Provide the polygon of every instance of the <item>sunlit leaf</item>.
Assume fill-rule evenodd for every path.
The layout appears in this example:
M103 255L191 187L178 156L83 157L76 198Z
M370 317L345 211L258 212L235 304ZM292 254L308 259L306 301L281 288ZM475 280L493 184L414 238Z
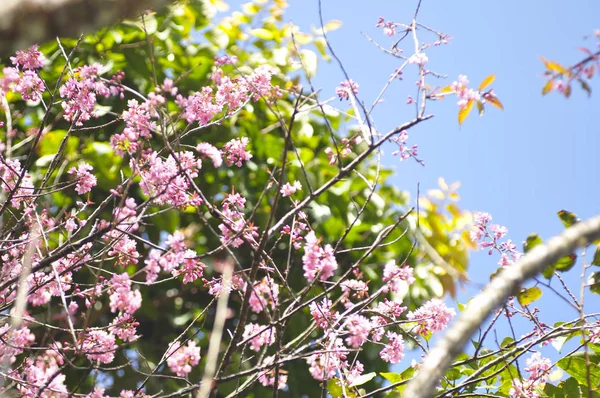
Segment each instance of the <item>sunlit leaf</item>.
M324 27L325 32L328 32L339 29L342 25L342 21L337 20L333 20L328 22L327 22Z
M562 257L556 262L554 266L556 270L564 272L568 271L574 266L576 262L577 256L576 254L572 254L567 256Z
M594 254L591 264L598 266L600 266L600 246L597 246L595 251Z
M492 74L483 79L478 88L479 91L481 91L487 87L492 83L494 82L495 78L495 74Z
M551 91L553 91L552 90L554 86L554 81L551 79L550 78L545 84L542 90L542 95L545 95Z
M551 71L558 73L562 75L566 75L570 72L567 69L560 64L556 62L547 60L543 57L542 56L542 60L544 63L546 68Z
M302 49L301 54L302 65L308 77L313 77L317 71L318 59L316 54L312 50Z
M526 239L526 240L523 245L523 249L525 253L529 252L532 249L536 246L537 246L543 243L543 241L541 237L536 233L531 233Z
M439 94L443 94L454 93L454 89L450 86L447 86L443 88L439 91Z
M478 111L480 116L483 116L485 109L483 103L481 101L477 101L477 105Z
M267 29L262 28L259 28L255 29L251 29L249 33L253 36L257 37L264 40L271 40L275 37L274 36L273 32Z
M502 104L499 99L495 96L493 95L489 95L491 96L486 97L486 101L491 104L502 110L504 110L504 108Z
M587 285L590 287L590 291L597 294L600 294L600 272L593 272L589 277L587 281Z
M350 387L353 387L362 385L368 382L378 375L377 374L376 372L370 372L372 373L367 373L353 379L353 381Z
M517 298L520 305L524 307L532 303L542 297L542 290L536 286L531 288L525 289L518 293Z
M600 368L598 365L600 361L600 356L589 352L587 359L584 352L577 352L558 361L556 365L575 378L579 384L586 386L590 383L590 387L597 387L600 383Z
M568 210L561 210L557 213L563 224L566 228L570 227L574 224L579 221L575 213L567 211Z
M384 372L380 373L381 376L392 383L396 383L402 381L403 379L401 375L397 373L387 372Z
M458 114L458 119L459 125L463 125L462 124L471 111L474 103L476 101L472 100L469 100L467 104L464 108L461 108Z

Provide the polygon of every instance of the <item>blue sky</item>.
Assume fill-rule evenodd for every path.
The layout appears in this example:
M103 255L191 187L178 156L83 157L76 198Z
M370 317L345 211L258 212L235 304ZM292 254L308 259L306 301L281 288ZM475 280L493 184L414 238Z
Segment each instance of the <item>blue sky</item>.
M486 211L492 214L495 222L509 227L509 237L520 245L529 233L536 232L546 239L562 231L563 227L555 213L563 208L573 211L581 218L591 217L600 211L599 189L592 177L600 168L598 122L599 113L600 77L592 81L592 98L577 87L569 101L556 93L541 97L544 70L540 56L569 65L584 57L578 46L594 47L596 43L593 38L583 39L600 27L600 2L580 0L575 8L558 1L535 2L483 2L474 0L450 2L422 1L419 22L453 36L452 44L427 50L430 70L449 76L440 85L450 84L460 74L466 74L474 87L487 75L496 73L494 88L506 110L489 109L481 119L473 113L460 128L457 122L457 108L453 99L428 105L428 110L436 116L410 132L409 144L418 144L420 156L426 163L426 168L410 161L402 163L388 155L385 163L396 168L392 183L412 193L414 199L418 182L422 192L437 186L437 180L441 175L447 182L461 181L461 206L466 209ZM383 45L391 46L392 40L374 26L378 18L407 23L411 21L416 1L344 1L323 0L324 21L335 19L344 23L340 29L329 34L330 42L352 79L360 84L360 98L369 105L400 62L373 46L362 34L367 34ZM414 107L405 104L407 96L415 94L414 78L407 72L404 81L392 87L374 116L379 131L385 131L414 117ZM317 0L292 1L286 17L306 31L319 24ZM335 87L344 77L337 64L321 62L315 81L316 86L333 95ZM496 265L497 258L480 253L473 256L470 270L471 278L483 284Z
M595 47L594 38L583 39L600 27L600 3L596 1L580 1L573 7L562 1L425 1L421 5L419 22L453 36L450 45L428 49L429 69L448 76L440 85L450 84L460 74L466 74L474 87L487 75L496 73L494 88L506 110L489 109L481 119L473 113L460 128L457 122L457 108L453 99L428 105L428 111L437 116L410 132L410 144L418 144L420 156L426 163L426 167L387 156L385 162L397 170L391 182L411 193L414 201L418 182L422 192L437 187L437 180L441 175L447 182L462 181L460 206L466 209L490 212L497 223L507 226L510 236L519 246L529 233L537 232L546 240L564 229L555 213L562 209L573 211L581 218L588 218L600 212L600 186L593 178L600 169L600 134L600 76L592 82L592 98L577 87L569 101L557 94L541 97L543 65L540 56L568 65L584 58L578 46ZM342 28L329 34L331 44L352 79L360 84L360 99L370 105L399 62L374 47L362 34L368 35L389 48L393 42L374 26L378 17L409 24L417 1L359 0L336 1L323 0L323 16L326 21L334 19L344 21ZM374 115L379 131L386 131L414 117L414 108L405 104L407 96L415 94L414 79L407 72L404 81L392 87ZM286 17L308 32L312 25L319 26L318 2L314 0L292 1ZM547 293L540 305L543 320L549 323L576 318L577 314L557 298ZM489 274L497 267L498 257L479 252L472 256L469 273L476 286L487 283ZM315 82L326 98L344 78L337 64L321 62ZM477 288L470 288L458 297L463 303ZM566 275L571 282L578 283L579 269ZM589 311L599 302L596 296L587 298ZM555 359L559 354L555 351L544 354Z

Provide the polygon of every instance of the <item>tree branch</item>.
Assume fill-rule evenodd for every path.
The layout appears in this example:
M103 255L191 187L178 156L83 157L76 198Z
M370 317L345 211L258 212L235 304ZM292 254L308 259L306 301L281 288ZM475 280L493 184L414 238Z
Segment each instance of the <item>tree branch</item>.
M454 358L462 352L463 348L470 337L489 315L509 297L514 294L521 283L537 274L562 257L571 254L575 249L586 246L595 240L600 239L600 215L584 222L580 222L567 229L561 234L550 239L547 244L537 246L514 264L502 270L487 286L484 290L471 300L465 311L461 314L453 325L429 353L416 376L409 382L403 396L414 398L425 398L433 396L434 389Z
M104 26L112 24L121 19L135 17L147 9L157 9L167 4L170 0L2 0L0 4L0 55L6 56L13 53L17 50L24 49L36 43L41 43L52 39L57 36L66 37L78 37L82 34Z

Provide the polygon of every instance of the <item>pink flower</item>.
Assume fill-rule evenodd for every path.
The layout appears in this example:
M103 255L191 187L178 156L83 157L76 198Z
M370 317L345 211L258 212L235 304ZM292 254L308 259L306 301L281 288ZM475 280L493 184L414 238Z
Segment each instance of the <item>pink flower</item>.
M16 356L22 353L24 349L30 347L35 341L35 336L26 326L22 326L18 329L12 329L9 324L4 324L0 329L0 336L3 338L0 341L0 360L3 363L8 363L13 364L16 360Z
M445 329L451 320L456 314L455 310L452 308L448 308L444 302L437 298L433 298L415 311L411 311L406 315L409 320L417 322L416 332L420 334L436 333Z
M270 369L259 374L259 381L262 385L266 387L275 385L275 369ZM286 372L280 368L277 386L278 390L286 388L288 377L287 372ZM274 356L267 356L262 363L262 366L272 366L274 363Z
M234 164L238 167L242 166L243 162L250 160L252 156L250 152L246 151L246 146L248 145L249 141L247 137L243 137L241 138L237 138L230 141L224 145L221 151L224 158L227 166Z
M358 93L359 85L351 79L348 79L341 82L339 87L336 88L336 93L341 100L348 100L351 93L352 94L357 95Z
M243 335L243 339L245 340L249 339L250 345L252 350L258 352L263 345L272 345L275 341L275 332L273 328L267 326L263 326L253 323L248 323L245 327Z
M300 182L296 180L292 186L289 182L283 185L280 191L283 197L285 197L289 196L293 194L298 190L302 190L302 186Z
M190 340L185 347L177 341L171 343L165 355L168 356L167 360L167 364L172 372L173 372L180 377L184 377L192 371L193 366L199 365L200 357L200 347L197 347L195 342Z
M273 310L278 303L279 285L273 281L269 276L262 278L261 282L255 284L249 300L249 304L253 312L261 313L269 304Z
M352 314L345 323L345 327L349 334L349 335L345 340L348 345L354 348L359 348L363 343L367 341L368 336L371 331L372 326L368 318L357 314Z
M117 347L115 343L115 336L102 330L91 330L85 337L82 345L82 349L84 353L89 360L97 360L102 363L106 364L111 363L114 359L114 352L116 351Z
M328 244L323 248L319 245L319 241L316 237L314 231L310 231L305 237L304 254L302 258L304 273L304 275L310 283L311 283L318 274L321 281L324 281L333 276L338 265L333 252L333 248Z
M16 66L20 66L23 70L34 69L42 68L45 64L46 60L44 56L38 49L37 43L26 50L16 51L16 56L10 57L11 62Z
M422 52L413 55L408 59L408 63L413 64L420 65L418 66L423 66L428 63L428 58L426 54Z
M246 80L249 90L253 97L254 101L258 101L262 97L266 97L268 99L274 96L279 96L278 90L272 86L271 79L275 71L273 68L267 65L261 65L254 70L254 71Z
M526 360L526 366L525 371L530 373L529 379L536 380L544 383L549 372L552 367L552 362L547 358L543 358L539 352L535 352L531 357Z
M402 335L389 331L388 331L386 335L389 341L385 346L380 352L380 356L384 361L395 364L401 361L404 357L404 341Z
M76 192L81 195L90 191L97 183L96 177L89 172L94 168L92 166L86 163L81 163L77 168L73 167L67 172L77 176Z
M131 282L127 273L123 273L119 275L114 275L110 281L110 288L112 292L109 297L110 301L110 307L112 312L121 311L127 313L132 314L140 308L142 303L142 300L140 292L136 290L135 291L131 290Z
M153 202L160 205L167 204L178 208L197 205L201 203L199 198L189 192L190 183L188 178L181 174L186 173L188 177L192 179L198 177L198 171L201 166L201 161L195 158L192 152L186 151L176 153L177 160L171 155L165 160L159 157L157 153L153 152L144 159L142 159L141 166L147 162L147 166L140 170L141 179L140 186L145 194L153 199Z
M65 120L72 122L79 126L91 118L96 116L94 109L97 99L97 95L108 97L120 93L118 89L113 90L103 81L99 77L102 66L96 62L92 65L88 65L75 69L75 77L70 78L59 90L60 95L63 99L62 104Z
M343 369L346 358L349 352L340 338L336 338L324 345L323 351L312 355L307 358L307 362L309 365L309 371L314 379L322 381L333 378L337 373Z
M223 108L222 104L215 103L211 87L203 87L200 91L193 94L187 98L185 98L180 95L177 96L177 104L184 110L181 116L186 119L190 123L197 121L201 127L205 125L219 113L221 112Z
M221 166L223 162L221 152L217 148L212 145L208 143L201 143L197 145L196 150L201 154L208 158L212 161L214 167L217 168Z
M383 29L384 34L385 34L390 37L395 35L396 33L396 24L389 21L385 21L383 17L379 17L376 27L382 27Z
M109 328L110 332L114 334L122 340L132 342L140 338L136 334L137 332L136 327L140 325L130 314L126 313L115 318L111 323Z
M325 330L332 326L335 321L339 316L339 313L335 312L331 310L332 303L330 299L324 298L320 305L319 303L313 302L309 305L309 309L312 316L317 326L318 327Z
M405 264L402 268L397 267L395 260L391 260L385 265L383 275L383 281L386 282L387 286L392 292L396 293L400 292L402 287L402 283L405 282L407 287L412 284L416 281L413 275L413 269Z

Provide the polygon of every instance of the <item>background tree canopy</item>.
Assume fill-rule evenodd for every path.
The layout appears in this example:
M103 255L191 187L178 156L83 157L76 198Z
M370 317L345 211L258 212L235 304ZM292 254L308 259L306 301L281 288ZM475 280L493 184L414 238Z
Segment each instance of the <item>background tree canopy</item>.
M305 210L315 233L336 248L341 273L358 264L373 290L382 286L382 267L391 260L412 265L416 281L406 293L403 303L413 310L430 298L455 293L457 280L465 276L470 242L466 229L471 215L458 209L456 189L441 182L441 191L431 200L422 200L419 210L410 208L408 195L385 182L392 172L381 165L375 150L353 171L339 177L339 167L352 161L368 146L362 142L354 153L330 162L326 148L343 151L346 139L362 134L351 121L354 112L344 113L328 105L318 105L319 93L310 91L310 77L316 73L318 58L330 59L322 32L306 33L283 21L286 1L246 3L242 11L227 15L222 1L178 1L163 11L147 13L137 20L126 21L77 38L63 38L40 45L40 51L47 56L48 64L39 73L48 84L62 83L79 72L74 68L99 62L102 77L124 72L122 96L98 99L97 117L80 128L66 121L59 105L46 112L40 107L27 106L17 94L6 93L17 135L12 150L26 157L32 149L30 174L35 182L46 178L55 186L74 181L66 171L83 161L93 166L97 184L87 198L88 208L76 214L78 219L110 220L123 201L115 196L107 202L112 190L132 177L135 184L127 186L127 196L142 204L149 199L138 186L141 177L132 172L129 155L115 153L110 144L111 137L124 129L123 112L127 110L128 100L152 95L166 78L171 79L184 97L210 85L216 59L226 56L236 61L221 66L226 76L247 75L262 64L276 68L273 84L281 88L281 97L273 101L252 101L236 112L198 130L181 118L173 96L167 100L163 122L164 136L154 135L149 144L156 149L165 147L166 139L176 151L207 142L219 148L235 137L248 137L252 158L241 169L202 167L198 182L207 201L218 206L226 193L239 193L247 199L249 220L261 230L287 214L289 207L280 205L272 215L273 200L282 168L282 154L287 151L284 181L298 181L314 195ZM88 370L82 358L74 359L74 366L64 368L68 387L84 393L101 384L109 395L118 395L122 389L136 390L143 381L146 394L175 392L186 385L181 379L158 377L169 372L161 361L166 346L180 335L195 340L205 353L215 315L212 297L204 283L235 258L236 270L250 269L255 254L245 246L224 250L217 232L219 222L204 205L179 209L150 204L136 233L139 258L125 261L127 273L140 289L143 304L135 316L141 338L119 351L111 365L119 370ZM169 235L181 230L187 246L194 249L208 266L202 280L182 285L181 278L167 278L155 285L145 287L144 261L154 246L164 246ZM288 276L289 289L280 291L280 302L294 300L287 291L302 292L306 300L324 291L318 284L310 291L304 291L301 256L290 256L290 246L285 244L285 237L275 233L264 245L270 263ZM95 239L91 254L104 253L77 274L77 284L82 290L117 272L119 258L106 254L106 243ZM319 396L322 387L308 373L306 362L300 358L285 365L291 376L283 396ZM54 217L65 217L82 197L69 190L54 190L36 203ZM77 322L93 325L108 325L112 320L107 297L96 300ZM307 307L281 324L281 342L286 343L297 337L297 333L310 327ZM235 350L224 376L252 368L246 349ZM360 353L360 359L371 372L389 368L371 348ZM242 297L233 293L225 330L232 333L237 324ZM65 245L64 229L47 234L47 254ZM50 306L46 309L31 308L31 317L43 319L61 311ZM4 229L19 228L19 214L3 214ZM267 395L269 390L257 383L244 393L253 397ZM220 388L221 395L231 393L241 381L234 377ZM205 356L188 377L191 383L199 383ZM386 245L363 256L371 243L384 236ZM63 341L67 330L46 333L46 339ZM91 221L71 239L95 232ZM39 125L44 129L35 148L30 141ZM43 97L48 103L54 89L49 86ZM337 179L328 190L318 190L331 179ZM332 20L324 29L336 29L340 23ZM384 380L379 377L369 382L372 389ZM282 123L291 128L287 143ZM253 321L264 319L257 315L251 315ZM226 331L222 351L229 338ZM387 228L399 223L398 229Z

